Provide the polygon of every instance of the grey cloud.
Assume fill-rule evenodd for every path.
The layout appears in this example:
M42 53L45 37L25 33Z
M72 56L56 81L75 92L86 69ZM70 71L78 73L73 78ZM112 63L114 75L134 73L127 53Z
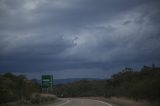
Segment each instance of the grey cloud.
M160 23L159 6L160 2L157 0L123 0L119 1L115 0L104 0L100 1L94 0L68 0L67 2L64 0L35 0L34 2L31 0L26 1L20 0L0 0L0 71L3 72L7 71L18 72L38 72L51 71L64 73L65 78L65 72L74 72L73 70L78 73L82 70L80 78L84 75L83 72L88 70L88 74L91 73L91 69L95 69L92 77L97 74L97 70L106 70L106 74L110 75L116 72L120 68L127 66L127 65L137 67L144 64L155 62L159 65L160 43L159 44L160 36L159 38L160 30L159 32ZM116 70L112 68L116 66ZM98 77L102 77L100 73ZM74 74L73 77L78 76ZM71 70L73 71L66 71Z
M97 0L87 0L89 1L84 0L75 2L73 0L69 0L68 3L69 6L65 8L59 4L59 7L56 7L56 0L47 1L37 6L38 7L34 9L36 10L31 11L24 9L23 6L25 2L21 0L19 1L23 3L21 3L14 1L9 1L12 3L4 3L9 7L14 7L15 11L15 13L13 13L13 17L6 17L5 15L5 18L11 18L16 20L14 22L19 22L17 26L12 20L12 25L9 24L7 27L11 27L12 29L14 24L14 27L20 26L17 28L23 28L25 25L27 29L33 26L36 27L40 27L45 26L45 27L49 26L54 28L58 27L62 28L63 27L69 28L82 27L87 24L91 24L96 22L100 22L104 20L109 19L113 16L119 14L123 13L123 12L143 3L144 1L148 1L149 0L145 0L130 2L129 4L126 0L118 1L109 1L103 0L100 2L95 1ZM66 6L67 4L67 2L63 0L60 0L63 2L61 3L66 2ZM9 8L8 11L12 11L12 8ZM7 21L4 25L5 26L7 25ZM30 22L29 20L35 20ZM19 23L23 23L22 25ZM127 5L122 5L125 4ZM115 7L117 8L112 8Z
M91 29L87 29L88 31L84 33L83 32L79 34L79 40L81 37L83 41L85 46L81 46L77 47L77 52L75 53L79 54L80 52L80 58L84 57L86 59L93 61L93 59L100 58L97 60L108 61L118 60L122 59L122 61L127 58L131 60L137 57L137 61L140 56L142 56L142 58L146 57L142 55L144 55L152 57L153 53L148 51L154 51L158 52L159 44L159 29L158 31L159 27L160 26L154 25L150 19L150 14L146 15L142 19L141 15L137 16L137 13L140 14L138 13L144 12L138 9L129 12L129 18L133 20L133 21L130 21L131 25L127 26L124 26L120 24L120 22L126 19L121 20L117 20L122 18L118 17L117 18L117 19L111 21L114 21L107 24L109 24L113 25L110 30L105 29L105 27L97 27ZM139 19L144 21L144 23L140 23L134 22L134 20L139 20ZM147 37L152 37L155 36L156 39L154 40ZM132 15L136 13L137 11L136 15L134 16ZM158 13L155 15L159 17ZM141 50L137 51L137 49L138 48ZM107 56L109 56L109 60L107 58ZM143 8L147 9L146 6ZM158 55L156 56L158 60ZM116 20L118 22L114 22ZM136 56L139 55L139 57ZM128 13L127 16L128 17ZM128 18L127 19L128 22Z

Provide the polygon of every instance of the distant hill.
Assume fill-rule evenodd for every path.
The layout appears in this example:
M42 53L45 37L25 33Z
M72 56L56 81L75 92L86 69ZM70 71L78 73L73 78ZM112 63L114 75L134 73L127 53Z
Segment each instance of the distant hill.
M53 85L54 83L54 85L65 84L76 82L82 80L101 80L103 79L93 78L68 78L66 79L54 79ZM37 83L41 84L41 80L36 79L32 79L32 81Z
M66 84L79 81L82 80L100 80L102 79L92 78L69 78L67 79L55 79L54 81L54 85L62 84Z

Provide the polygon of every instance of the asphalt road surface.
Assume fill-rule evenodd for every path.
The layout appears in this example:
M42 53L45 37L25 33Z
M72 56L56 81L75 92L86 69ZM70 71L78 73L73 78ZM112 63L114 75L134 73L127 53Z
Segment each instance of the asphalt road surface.
M98 101L99 100L85 99L76 99L78 98L74 99L70 98L71 99L62 99L61 102L53 104L47 105L48 106L112 106L112 105L106 102Z

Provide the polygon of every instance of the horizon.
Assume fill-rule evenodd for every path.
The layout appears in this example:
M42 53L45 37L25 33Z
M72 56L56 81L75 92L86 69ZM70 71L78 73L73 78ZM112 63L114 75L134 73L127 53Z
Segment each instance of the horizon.
M39 74L37 74L36 78L34 73L34 76L31 76L31 74L27 75L26 73L14 73L10 72L0 73L1 74L11 73L17 75L23 75L27 77L25 78L28 78L30 80L35 80L33 79L40 80L41 80L42 75L53 75L53 79L55 80L59 80L72 79L95 79L104 80L109 79L113 76L112 75L117 74L118 74L118 72L121 72L127 68L131 68L132 70L130 71L137 71L137 72L141 71L141 69L145 68L143 67L147 67L154 68L152 67L159 68L160 68L160 66L158 66L154 64L153 64L149 66L148 65L144 65L140 68L135 70L134 68L128 67L123 68L123 70L118 71L115 73L111 75L110 76L101 78L102 77L98 78L100 77L68 77L64 78L66 77L62 78L64 77L61 78L55 77L53 73L47 73L43 74L45 73Z

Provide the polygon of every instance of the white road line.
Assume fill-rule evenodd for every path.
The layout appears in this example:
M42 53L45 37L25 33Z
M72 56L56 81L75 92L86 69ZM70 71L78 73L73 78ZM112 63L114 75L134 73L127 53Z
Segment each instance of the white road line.
M101 103L106 104L109 106L114 106L110 104L109 103L97 100L94 100Z
M67 100L67 101L61 104L55 106L62 106L70 102L72 100Z

